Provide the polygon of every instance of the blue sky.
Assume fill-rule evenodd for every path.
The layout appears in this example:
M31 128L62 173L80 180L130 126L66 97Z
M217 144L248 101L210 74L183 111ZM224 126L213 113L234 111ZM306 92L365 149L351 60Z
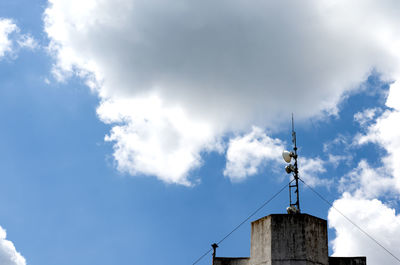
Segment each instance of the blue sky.
M396 81L400 74L400 37L398 16L399 4L389 1L339 1L335 4L310 0L301 5L285 1L250 4L243 0L195 3L188 1L75 1L60 0L42 1L0 1L0 176L0 263L7 265L29 265L146 264L191 264L279 189L289 181L280 152L291 147L291 113L294 112L299 152L300 177L391 251L399 257L400 219L399 215L400 174L396 150L400 145L400 87ZM397 264L395 260L357 230L308 189L301 184L301 211L329 220L330 254L341 256L367 255L369 264ZM251 223L247 222L219 246L217 256L249 256ZM250 220L274 213L284 213L288 203L288 191L284 190L281 194ZM211 254L197 264L211 264Z

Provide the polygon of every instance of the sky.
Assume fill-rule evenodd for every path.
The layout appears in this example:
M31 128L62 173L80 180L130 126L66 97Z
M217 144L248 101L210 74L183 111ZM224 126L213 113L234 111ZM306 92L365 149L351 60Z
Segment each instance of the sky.
M339 214L338 209L394 255L400 258L400 219L399 212L400 180L399 155L400 140L400 1L340 0L270 1L220 0L216 1L160 0L14 0L0 2L0 258L1 265L173 264L180 265L191 264L291 180L291 176L286 174L282 151L291 149L291 116L293 112L298 146L300 178L333 204L334 208L319 199L310 188L300 183L300 205L302 212L326 219L329 227L329 254L335 256L366 256L369 265L398 264L396 260ZM290 200L286 189L222 243L217 250L217 256L250 256L250 222L272 213L285 213ZM207 254L198 264L211 264L211 255Z

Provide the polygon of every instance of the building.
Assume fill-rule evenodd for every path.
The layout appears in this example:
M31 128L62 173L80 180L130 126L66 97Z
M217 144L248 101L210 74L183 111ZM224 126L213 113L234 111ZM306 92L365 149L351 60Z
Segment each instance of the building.
M250 257L240 258L215 257L215 249L214 247L213 265L366 265L366 257L328 257L327 221L307 214L296 213L294 214L273 214L259 219L251 223L251 246Z

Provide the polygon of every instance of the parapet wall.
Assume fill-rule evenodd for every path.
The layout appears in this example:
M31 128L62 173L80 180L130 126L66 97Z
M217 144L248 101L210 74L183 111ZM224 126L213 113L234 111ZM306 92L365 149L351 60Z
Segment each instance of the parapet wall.
M366 265L366 257L329 257L329 265Z
M232 258L216 257L213 265L250 265L250 258Z

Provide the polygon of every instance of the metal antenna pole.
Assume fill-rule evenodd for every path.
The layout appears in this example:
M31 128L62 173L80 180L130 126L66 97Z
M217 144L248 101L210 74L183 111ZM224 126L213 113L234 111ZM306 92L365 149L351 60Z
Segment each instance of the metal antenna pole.
M297 152L296 133L294 129L294 121L293 112L292 115L292 139L294 146L293 151L294 149L294 157L293 157L295 161L294 166L295 170L294 171L294 175L296 186L296 192L295 190L297 200L295 204L297 208L299 211L300 213L300 205L299 196L298 177L298 173Z
M297 150L296 133L294 129L294 122L293 113L292 115L292 142L294 147L293 148L292 157L294 160L294 164L291 171L293 174L294 178L295 179L290 182L289 187L289 191L290 195L289 200L290 198L290 208L296 208L296 212L300 213L299 189L298 182L299 178L298 175ZM295 189L294 193L296 193L296 201L294 204L292 201L292 188L296 188ZM294 180L295 184L291 184Z

